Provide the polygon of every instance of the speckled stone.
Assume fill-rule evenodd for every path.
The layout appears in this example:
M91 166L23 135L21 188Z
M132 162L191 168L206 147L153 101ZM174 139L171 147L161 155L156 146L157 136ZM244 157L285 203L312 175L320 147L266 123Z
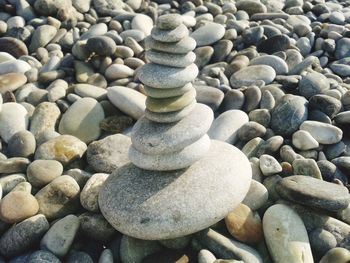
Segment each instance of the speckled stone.
M210 150L206 156L185 170L166 172L146 171L138 168L131 164L126 165L118 169L108 178L99 195L99 202L102 213L112 226L122 233L138 238L152 240L176 238L198 231L215 223L224 217L241 202L248 191L251 179L251 171L249 162L239 150L232 146L216 141L212 141ZM169 198L176 196L173 202L169 202ZM216 179L220 174L220 180ZM211 195L210 199L206 198Z

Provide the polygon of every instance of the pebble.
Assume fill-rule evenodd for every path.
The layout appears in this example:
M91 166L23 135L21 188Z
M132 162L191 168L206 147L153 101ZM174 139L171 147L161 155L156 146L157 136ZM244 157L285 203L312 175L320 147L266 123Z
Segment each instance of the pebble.
M0 249L2 254L7 257L12 257L17 256L27 251L32 247L32 245L38 242L46 232L49 228L49 224L47 220L44 215L38 214L22 221L14 225L8 230L0 237Z
M322 179L322 175L320 170L315 160L311 159L297 159L292 162L293 169L293 173L296 175L300 175L311 176L315 178L323 180Z
M67 175L63 175L55 179L47 185L40 190L35 196L39 204L39 213L43 214L48 219L56 219L67 215L77 210L77 202L79 198L80 188L76 181L71 177Z
M16 157L14 156L27 158L32 156L35 152L36 147L36 143L34 135L30 132L26 130L24 130L16 133L12 136L8 143L8 155L11 157Z
M254 212L247 206L243 204L241 204L231 212L225 217L225 223L228 230L233 237L239 241L246 243L257 243L263 240L263 235L262 224L261 219L258 213Z
M86 183L80 194L80 202L83 207L87 210L93 212L97 212L99 211L98 200L98 194L103 184L108 177L110 175L101 173L97 173L93 175L92 175Z
M287 49L290 45L291 42L288 36L284 35L275 35L261 42L257 45L257 51L260 52L268 54L272 54L279 51L283 51Z
M294 133L293 132L292 141L293 145L297 148L301 150L308 150L315 149L319 147L319 143L314 139L310 133L304 130L299 130Z
M264 176L269 176L282 172L282 168L278 161L272 156L266 154L262 154L259 159L260 163L260 169Z
M87 41L86 46L87 50L91 53L94 53L101 56L109 56L113 54L116 50L116 45L115 41L111 38L106 36L94 36L96 37L89 38Z
M42 187L46 185L58 177L62 175L63 171L63 167L61 163L55 160L36 160L29 164L29 165L26 172L27 172L27 178L30 183L35 187L41 188Z
M319 258L326 254L331 249L336 247L337 243L336 239L333 235L333 234L323 229L319 228L318 228L314 230L309 234L310 243L311 247L314 252Z
M317 72L313 72L309 74L308 74L301 79L299 83L299 93L303 96L308 99L313 96L317 94L319 94L327 90L329 90L330 86L328 79L323 75Z
M202 104L198 104L191 113L175 124L170 124L156 123L148 120L147 118L143 117L137 122L133 128L132 135L132 143L135 148L143 153L158 154L165 154L178 151L186 147L200 139L209 129L212 123L214 117L210 108Z
M276 76L276 74L275 70L271 67L267 65L253 65L245 68L241 69L233 74L230 79L230 84L234 87L239 87L243 85L252 85L258 83L256 82L262 80L265 84L269 84L273 81Z
M320 261L320 263L344 263L350 260L350 253L348 249L344 248L333 248L327 252L322 258Z
M59 257L65 256L68 252L70 248L79 229L80 224L78 216L73 215L68 215L63 218L55 222L46 233L41 240L40 245L40 249L47 250L51 252L55 255Z
M173 67L180 67L178 68L186 67L190 65L194 62L195 62L196 57L195 53L191 52L190 52L186 54L173 54L169 53L165 54L164 53L152 50L150 50L146 52L146 58L151 62L156 64L168 66Z
M39 47L44 47L53 39L57 32L57 30L54 26L48 25L43 25L38 27L37 27L32 36L31 41L29 47L29 51L32 52L36 51Z
M342 138L343 134L342 130L337 127L330 124L314 121L305 121L300 125L300 129L309 132L311 135L318 143L323 144L331 144L338 143Z
M99 138L101 131L99 124L105 117L103 108L95 99L91 98L82 98L73 103L69 109L63 114L59 124L59 131L62 135L67 134L72 135L84 142L88 143Z
M119 64L113 64L107 68L105 72L105 75L108 80L112 80L121 79L129 77L132 77L134 74L134 70L125 65Z
M255 211L262 207L267 203L269 194L268 191L264 185L259 182L255 180L252 180L251 183L249 190L242 203L248 206L251 210ZM254 171L253 173L253 178L254 176Z
M108 98L113 105L128 115L132 117L137 120L143 116L146 105L146 96L141 93L131 89L120 86L115 86L107 88L107 94Z
M27 82L27 78L24 74L20 73L7 73L9 74L4 74L0 76L0 92L1 94L5 94L7 92L12 92L16 90Z
M208 132L209 137L212 139L218 140L230 143L230 144L234 144L238 138L238 132L241 127L246 123L248 123L249 119L246 113L240 110L229 110L219 115L213 122Z
M298 130L300 125L301 125L307 120L308 114L307 100L303 97L289 94L285 94L272 111L271 116L271 128L278 134L285 136L289 136Z
M14 173L18 173L25 172L25 171L27 167L30 162L27 158L18 157L14 157L12 158L0 160L0 173L9 173L7 174Z
M37 201L34 196L27 192L23 191L13 191L8 194L1 200L0 207L0 218L5 222L11 224L17 223L23 221L23 220L35 215L39 209L39 205Z
M209 22L208 23L201 27L197 29L192 33L190 35L196 42L197 43L197 47L203 46L210 45L216 42L222 38L225 33L225 29L221 24Z
M138 77L145 85L150 86L154 88L174 88L181 87L190 82L194 80L198 73L198 68L194 63L189 66L184 68L176 68L159 65L151 63L142 67L138 72Z
M148 51L151 48L158 51L173 54L187 54L187 53L192 51L196 46L196 41L191 37L185 37L179 41L174 43L168 43L157 41L150 37L145 38L145 47Z
M2 108L0 114L0 123L2 124L0 127L0 134L1 138L6 142L10 142L9 141L13 135L20 131L26 130L28 126L28 113L26 109L21 105L13 102L10 102L2 104Z
M151 34L151 30L153 26L153 20L147 15L142 14L139 14L135 15L131 22L131 27L132 29L136 29L141 31L144 32L145 36L147 36ZM164 27L160 27L160 29L173 29L171 28L167 28L163 26ZM161 24L163 24L160 22L156 22Z
M304 223L297 213L291 208L286 205L280 204L275 204L266 211L263 218L263 227L266 243L271 256L275 262L279 262L287 260L289 262L311 263L314 262L307 232Z
M177 27L173 29L167 30L163 30L156 27L153 28L151 32L151 35L154 40L167 43L170 43L179 41L185 37L188 36L188 32L189 32L187 28L184 24L182 24Z
M328 182L308 176L298 175L293 175L295 176L290 176L283 179L277 183L276 188L277 192L284 198L301 204L330 211L338 211L344 209L349 205L350 201L350 196L346 187Z
M264 55L255 58L250 61L250 65L267 65L272 67L275 71L277 75L286 75L288 72L288 66L284 60L277 56L273 55Z
M122 134L115 134L106 137L106 138L90 143L87 149L86 155L87 157L87 162L92 166L95 171L105 173L109 173L113 172L117 168L121 167L129 162L128 155L128 150L131 145L131 141L129 137Z
M241 202L248 191L251 179L250 165L244 156L235 147L216 141L211 141L212 150L208 152L208 156L203 158L185 170L166 172L147 171L139 169L132 165L127 165L115 171L106 181L99 194L99 203L101 211L110 224L123 233L142 239L157 239L161 236L165 239L173 238L189 234L198 231L198 226L211 225L225 216ZM143 203L132 203L128 201L136 196L142 196ZM178 196L170 206L164 206L164 202L168 202L170 196ZM221 206L210 206L211 200L220 200ZM209 194L213 197L209 200L202 197L203 193L207 196L207 190L210 185ZM230 191L231 185L240 185L239 191ZM213 208L203 213L198 209L202 206ZM227 171L234 169L241 172L231 173L221 172L221 168ZM130 207L131 203L134 207L125 211L124 206ZM217 180L216 174L221 174L221 181ZM157 201L148 199L151 194ZM176 215L176 221L169 219ZM167 187L167 191L162 191L163 187ZM186 199L187 206L182 206ZM140 215L147 211L140 220ZM123 195L115 195L121 191ZM203 204L197 205L201 199ZM186 188L191 186L191 192ZM192 203L188 200L198 200ZM226 198L230 202L225 202ZM159 217L163 218L160 222ZM142 204L142 208L138 205Z

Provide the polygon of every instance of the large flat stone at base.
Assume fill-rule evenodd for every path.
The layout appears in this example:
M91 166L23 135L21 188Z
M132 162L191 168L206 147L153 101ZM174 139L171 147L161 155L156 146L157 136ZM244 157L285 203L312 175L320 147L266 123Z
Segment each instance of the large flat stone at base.
M130 163L116 170L106 181L99 194L99 203L101 211L104 216L112 226L122 233L139 239L152 240L170 239L190 234L211 226L222 219L243 200L250 186L252 173L249 162L243 153L233 146L223 142L212 141L208 154L188 168L176 171L162 172L142 170Z

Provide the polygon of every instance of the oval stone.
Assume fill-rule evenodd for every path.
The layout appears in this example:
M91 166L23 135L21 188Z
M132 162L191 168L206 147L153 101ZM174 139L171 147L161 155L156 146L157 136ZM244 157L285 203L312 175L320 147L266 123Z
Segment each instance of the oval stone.
M253 65L242 69L236 72L231 76L230 81L231 85L234 87L239 87L244 85L248 86L253 84L260 80L264 81L266 83L264 84L269 84L275 79L276 75L276 74L275 70L271 67L267 65Z
M179 151L166 154L162 153L162 154L153 155L145 154L139 151L132 146L129 150L129 158L133 164L142 169L148 170L159 171L169 171L181 169L188 167L200 159L206 154L210 147L210 138L205 134L202 138L184 148Z
M277 75L286 75L288 72L288 66L286 62L281 58L277 56L273 55L265 55L254 58L250 61L250 65L267 65L272 67L275 71Z
M281 204L277 204L270 207L265 213L263 219L263 230L267 246L272 257L275 262L312 263L314 263L307 232L304 223L297 213L291 208L286 205Z
M133 128L131 139L132 141L133 147L142 152L148 154L158 154L176 152L193 143L206 134L213 120L213 113L211 109L205 105L201 104L197 104L194 110L184 118L178 122L169 124L157 123L151 121L144 117L143 117L137 122Z
M181 87L188 83L192 81L197 77L198 73L198 69L196 65L192 64L185 68L178 68L170 67L159 65L152 63L143 66L138 72L138 76L141 82L146 85L155 88L172 88Z
M191 83L189 83L184 86L179 88L169 89L158 89L146 86L144 88L145 94L146 92L147 96L154 98L169 98L178 96L182 95L187 92L191 90L193 87Z
M146 102L146 108L150 111L160 113L164 113L178 111L184 108L190 104L191 104L191 102L195 101L196 95L196 90L197 89L193 88L191 90L187 92L182 95L175 97L159 99L150 97L147 97Z
M189 32L187 28L184 24L180 24L179 26L173 29L169 30L163 30L156 27L153 28L151 32L151 34L152 38L158 41L163 42L169 43L170 42L177 42L189 35L188 34Z
M150 50L146 52L146 58L151 62L162 65L173 67L180 67L180 68L189 66L190 65L195 61L196 57L195 53L191 52L190 52L186 54L175 54L160 52Z
M300 125L300 129L309 132L314 139L318 142L322 144L333 144L337 143L342 139L343 135L343 131L339 128L330 124L320 122L316 121L305 121Z
M107 221L120 232L139 239L154 240L175 238L193 233L212 225L222 219L241 202L248 191L251 179L251 171L249 162L245 156L234 146L217 141L212 141L211 147L206 156L185 170L166 172L146 171L138 168L131 164L126 165L118 169L109 177L100 191L99 200L100 208Z
M104 119L104 111L102 107L95 99L91 98L82 98L73 103L63 115L59 125L59 132L62 134L67 134L72 135L87 143L92 141L96 139L100 136L101 130L99 126L100 122Z
M332 211L339 211L345 209L350 203L350 195L346 187L337 184L331 183L309 176L298 175L294 175L282 179L276 184L275 188L281 197L293 202L299 203L304 205L327 210Z
M152 37L147 37L145 40L145 46L146 50L152 49L155 50L168 53L175 54L185 54L195 49L196 45L196 41L191 37L186 37L177 42L171 43L167 43L154 40Z
M197 45L197 47L210 45L216 42L221 39L224 35L225 33L225 29L223 25L216 23L210 22L205 25L195 30L190 36L196 41Z

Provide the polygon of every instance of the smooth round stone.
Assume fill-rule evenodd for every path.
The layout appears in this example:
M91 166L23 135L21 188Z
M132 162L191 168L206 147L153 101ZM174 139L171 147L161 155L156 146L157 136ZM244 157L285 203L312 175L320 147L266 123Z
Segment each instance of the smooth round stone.
M337 184L331 183L318 179L309 176L297 175L293 175L295 176L290 176L283 179L276 184L276 189L280 196L290 201L313 207L327 210L332 211L338 211L344 209L349 205L350 201L350 196L346 187Z
M89 52L90 50L90 53L94 53L101 56L109 56L113 54L116 50L116 45L115 41L111 38L106 36L97 36L90 38L87 40L86 47Z
M56 27L49 25L41 25L43 26L39 26L34 32L31 38L31 41L29 47L30 52L34 52L35 51L40 47L44 47L53 39L57 32L57 31Z
M56 160L60 162L64 165L66 165L73 161L73 160L81 158L87 149L87 145L76 137L69 135L61 135L47 141L39 146L35 154L35 159Z
M38 262L43 263L61 263L61 262L55 255L50 252L42 250L38 250L31 254L28 259L28 263L34 263Z
M126 30L120 33L120 37L125 41L129 37L134 39L136 42L140 42L140 41L144 40L145 36L145 33L143 31L136 29L129 29L131 30Z
M238 132L238 136L241 140L246 141L248 141L254 138L259 137L263 137L266 132L266 128L262 125L258 123L253 121L249 121L249 122L245 124L240 128Z
M10 37L1 37L0 40L0 51L2 52L6 52L13 56L13 57L18 58L24 55L28 55L28 50L26 44L20 40L16 38Z
M107 95L112 104L126 114L130 116L135 119L139 119L144 113L146 106L146 96L139 92L135 90L121 86L114 86L107 89Z
M0 75L6 74L9 73L24 73L32 68L31 67L27 62L26 62L22 60L10 60L12 61L8 61L0 63Z
M224 94L220 89L205 85L196 85L195 88L197 93L196 96L196 100L200 103L204 104L210 107L214 112L218 109L222 102L224 97Z
M27 158L18 157L15 157L6 159L4 158L0 159L0 173L10 174L13 173L18 173L25 172L25 171L27 167L30 162Z
M168 98L159 99L157 98L147 97L146 102L146 108L150 111L160 113L164 113L178 111L184 108L193 102L196 98L196 92L195 88L192 88L191 90L187 92L180 96Z
M101 88L94 85L86 84L78 84L74 85L74 92L78 95L84 98L85 97L89 97L98 100L105 99L107 96L107 89Z
M293 170L293 174L300 175L310 176L318 179L322 180L322 175L320 170L315 160L305 158L307 159L298 159L294 160L292 164Z
M69 215L55 222L41 240L40 244L40 248L44 250L48 250L57 256L61 257L65 256L68 252L70 248L79 229L80 224L78 216L73 215Z
M81 233L85 236L102 243L109 243L114 236L116 235L116 231L107 221L103 216L101 213L99 213L85 212L79 216L79 219L81 223L80 228Z
M343 131L339 128L330 124L320 122L316 121L305 121L300 125L300 129L309 132L314 139L321 144L332 144L337 143L342 139L343 135Z
M85 185L80 194L80 202L83 207L87 210L93 212L99 212L98 197L99 191L101 188L106 179L108 178L109 174L100 173L96 173L87 181Z
M145 171L131 164L123 166L117 170L108 178L100 192L99 202L102 213L112 226L122 233L141 239L154 240L175 238L193 233L212 225L223 218L241 202L248 191L251 179L251 172L250 165L246 157L236 147L217 141L211 141L211 147L206 156L184 170L168 172Z
M137 122L133 128L132 134L131 136L132 144L137 150L146 154L164 154L178 151L195 142L205 135L210 127L214 117L211 109L203 104L197 104L193 111L179 122L168 124L152 122L145 117L143 117Z
M158 113L150 111L146 109L144 113L146 118L152 121L160 123L171 123L179 121L192 112L192 111L195 107L196 103L195 99L194 101L180 111L177 111L165 113Z
M61 163L55 160L35 160L28 166L27 171L27 178L28 180L34 187L41 188L49 183L58 177L62 175L63 169L63 167Z
M29 250L33 245L40 241L41 238L49 228L49 224L47 220L44 215L40 214L29 218L19 223L14 225L0 237L0 250L3 255L10 258L21 254Z
M208 250L204 249L201 249L198 254L198 263L211 263L215 262L216 258L214 254Z
M7 150L10 157L23 157L27 158L33 155L35 151L36 147L36 141L34 135L30 132L26 130L25 130L17 132L13 135L9 141Z
M129 148L131 145L131 141L129 137L122 134L115 134L105 137L107 138L90 143L87 149L87 162L95 171L100 172L110 173L129 162L128 153Z
M299 126L307 119L308 115L307 100L301 96L297 96L289 94L283 96L281 100L280 100L272 111L271 118L271 127L275 133L284 136L289 136L293 133L298 130Z
M225 222L227 229L232 236L239 241L246 243L257 243L263 240L263 232L261 219L258 213L253 211L247 206L241 203L231 212L225 217Z
M223 25L217 23L209 22L203 26L200 27L193 32L190 36L196 41L197 45L197 47L210 45L218 41L223 37L225 33L225 29Z
M230 79L230 82L233 87L239 87L244 85L249 86L261 80L265 82L265 84L269 84L275 79L276 75L276 74L275 70L271 67L267 65L253 65L245 68L241 69L233 74Z
M320 94L319 94L312 96L309 100L309 106L311 109L318 110L324 113L331 118L332 118L342 109L342 105L341 101L333 97L326 95Z
M266 154L262 154L259 159L260 163L260 169L263 175L268 176L282 172L282 168L278 161L272 156Z
M190 65L195 61L196 57L195 53L191 52L190 52L186 54L173 54L169 53L159 52L152 50L150 50L146 52L146 58L151 62L156 64L168 66L173 67L177 67L181 68L186 67Z
M28 113L26 109L21 105L17 103L11 102L7 103L2 104L2 109L0 113L0 135L2 139L6 142L10 142L9 141L13 135L20 131L26 130L28 126Z
M307 150L314 149L319 147L319 143L315 140L309 132L303 130L299 130L295 132L292 137L292 142L295 147L301 150Z
M322 74L317 72L313 72L303 77L299 83L299 93L306 98L309 98L315 95L323 92L327 90L329 90L330 86L328 79Z
M134 70L125 65L121 64L113 64L107 68L105 72L106 79L113 80L125 78L132 77L134 74Z
M265 5L263 3L251 0L246 0L244 1L238 1L236 4L236 8L239 10L243 10L247 12L249 16L253 15L256 13L266 13L267 9Z
M165 30L170 30L175 28L181 25L183 21L182 16L178 14L166 14L159 17L158 18L156 22L156 26L160 29Z
M147 15L139 13L135 15L131 22L131 27L132 29L136 29L141 31L144 32L145 36L147 36L151 34L151 31L153 27L153 21L151 17ZM161 27L160 29L162 29Z
M304 223L297 213L291 208L286 205L281 204L277 204L270 207L265 213L263 219L263 229L267 247L274 262L284 262L307 263L314 263L307 232Z
M169 89L158 89L146 86L145 85L144 90L147 95L148 96L154 98L159 98L157 99L163 98L167 98L176 97L184 94L189 91L193 88L193 84L189 83L184 86L179 88Z
M252 180L251 183L249 190L242 203L248 206L251 210L255 211L262 207L264 205L265 205L268 200L269 193L265 186L259 182L255 180Z
M275 71L277 75L286 75L288 72L288 66L286 62L284 60L277 56L273 55L265 55L254 58L250 61L250 65L267 65L272 67Z
M249 121L248 115L244 112L240 110L229 110L219 115L213 122L208 132L209 138L222 141L232 144L234 144L238 138L238 131L243 125Z
M45 215L47 219L56 219L67 215L75 212L79 206L78 205L79 200L80 188L76 181L71 177L67 175L62 175L54 180L36 193L35 197L40 205L39 213Z
M336 115L334 119L337 124L346 124L350 123L350 111L346 111L342 112Z
M177 42L184 38L184 37L188 36L189 32L189 31L185 25L182 24L177 27L173 29L167 30L163 30L156 27L153 28L151 32L151 35L153 39L158 41L168 43Z
M148 86L155 88L164 88L162 89L170 88L174 88L181 87L188 83L192 81L197 77L198 73L198 69L196 65L192 64L185 68L177 68L164 66L152 63L144 65L138 72L138 77L142 83Z
M0 207L0 216L1 220L7 223L12 224L23 221L23 220L35 215L39 209L39 205L37 201L34 196L27 192L23 191L13 191L8 194L1 200Z
M326 253L322 258L320 261L320 263L345 263L349 262L350 258L350 254L349 250L345 248L337 247L338 248L333 248Z
M59 127L59 132L62 134L67 134L72 135L87 143L97 139L100 136L101 130L99 126L100 122L104 119L104 111L102 107L95 99L89 98L82 98L73 103L63 115L60 122Z
M12 55L7 52L1 52L0 50L0 63L7 61L16 60L16 58L12 56ZM3 39L2 37L1 40Z
M276 52L283 51L289 48L291 42L288 36L281 34L283 35L276 35L269 38L261 42L257 45L257 51L262 53L271 54L275 53Z
M148 170L159 171L170 171L184 168L188 167L203 157L207 152L209 150L211 141L207 135L204 135L202 138L184 148L179 151L163 154L151 155L145 154L139 151L132 146L130 147L129 152L129 158L132 163L136 166L142 169Z
M172 54L186 54L191 51L195 49L196 45L196 41L191 37L185 37L179 41L177 42L171 43L167 43L154 40L152 37L147 37L145 40L145 47L147 50L151 49L155 50Z
M349 56L350 54L350 38L343 37L345 38L342 38L336 42L336 49L334 54L336 59L338 60Z
M0 75L0 93L3 94L6 92L12 92L14 91L23 85L27 82L27 79L25 75L20 73L10 73L6 74Z

